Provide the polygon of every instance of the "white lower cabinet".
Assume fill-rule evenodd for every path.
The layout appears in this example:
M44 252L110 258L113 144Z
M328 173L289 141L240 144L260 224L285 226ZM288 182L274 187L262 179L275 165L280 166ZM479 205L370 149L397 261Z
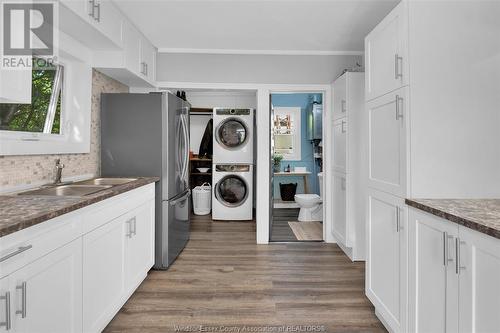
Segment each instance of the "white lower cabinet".
M396 332L406 332L406 320L407 284L406 286L407 244L406 207L403 199L376 190L368 189L368 227L368 255L366 267L366 294L375 306L380 316L386 321L386 325L392 328Z
M333 179L333 206L332 208L333 212L332 231L332 235L335 237L336 241L348 247L351 246L348 235L349 233L349 227L347 221L347 208L346 204L347 180L347 175L344 173L334 172Z
M45 333L89 333L102 331L146 276L154 261L154 203L155 184L150 184L142 187L68 214L6 236L0 239L0 309L0 332Z
M434 332L491 333L499 331L500 325L500 249L500 240L416 209L410 208L409 271L409 332Z

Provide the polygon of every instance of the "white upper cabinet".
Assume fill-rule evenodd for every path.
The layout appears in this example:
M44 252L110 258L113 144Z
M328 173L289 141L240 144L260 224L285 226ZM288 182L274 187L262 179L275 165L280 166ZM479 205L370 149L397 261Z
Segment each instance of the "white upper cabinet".
M459 273L459 313L459 333L495 332L499 332L500 326L500 240L464 227L460 226L457 248L459 253L457 270Z
M378 191L369 189L368 198L368 252L366 278L366 294L392 329L396 332L406 332L406 290L407 240L406 207L403 199Z
M404 88L388 94L367 103L366 107L368 115L368 157L369 161L368 180L368 186L402 197L406 196L407 182L407 146L408 108L407 88Z
M149 81L155 81L155 77L156 77L155 73L156 69L155 67L156 63L156 49L144 36L141 40L141 63L140 61L141 67L141 74L145 76Z
M0 103L21 103L30 104L32 96L31 97L32 89L32 73L31 69L27 70L8 70L0 69Z
M142 58L141 41L141 35L139 31L128 21L124 21L123 24L124 53L125 65L132 72L137 74L141 73L142 66L141 65Z
M59 0L64 7L61 8L60 23L61 29L92 48L105 50L108 49L116 49L122 46L122 34L121 29L123 17L120 12L110 0ZM70 11L65 10L67 7Z
M348 109L347 102L347 79L348 75L344 74L335 80L332 87L333 89L333 119L336 120L347 116L347 107Z
M406 1L401 1L365 39L365 56L366 78L365 96L366 100L370 100L388 93L408 84L408 30L407 26L408 18L408 7Z

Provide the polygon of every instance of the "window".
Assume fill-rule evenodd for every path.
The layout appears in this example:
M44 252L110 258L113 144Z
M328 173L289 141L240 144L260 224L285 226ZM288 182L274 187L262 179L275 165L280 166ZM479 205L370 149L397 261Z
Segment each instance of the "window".
M273 135L274 143L274 151L283 156L283 160L301 160L301 107L274 107L274 114Z
M61 124L62 92L64 68L60 65L56 65L51 67L39 68L33 68L32 73L32 95L31 104L8 104L4 103L0 104L0 131L9 131L30 132L52 134L61 134Z

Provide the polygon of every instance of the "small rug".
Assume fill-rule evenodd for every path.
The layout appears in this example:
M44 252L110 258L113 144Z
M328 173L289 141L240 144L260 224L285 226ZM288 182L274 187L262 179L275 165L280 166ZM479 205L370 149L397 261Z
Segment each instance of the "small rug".
M288 222L288 223L298 241L323 241L323 226L321 222Z

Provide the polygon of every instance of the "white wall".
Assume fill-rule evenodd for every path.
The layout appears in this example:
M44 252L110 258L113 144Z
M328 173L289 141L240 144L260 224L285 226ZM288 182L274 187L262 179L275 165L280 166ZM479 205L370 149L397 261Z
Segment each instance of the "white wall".
M157 61L157 81L182 82L230 83L283 84L328 84L345 69L354 67L358 63L363 64L362 56L352 56L354 55L318 56L276 55L236 55L214 54L165 54L158 54Z
M410 1L410 40L411 134L411 193L412 197L500 197L500 2L492 1L416 2Z

